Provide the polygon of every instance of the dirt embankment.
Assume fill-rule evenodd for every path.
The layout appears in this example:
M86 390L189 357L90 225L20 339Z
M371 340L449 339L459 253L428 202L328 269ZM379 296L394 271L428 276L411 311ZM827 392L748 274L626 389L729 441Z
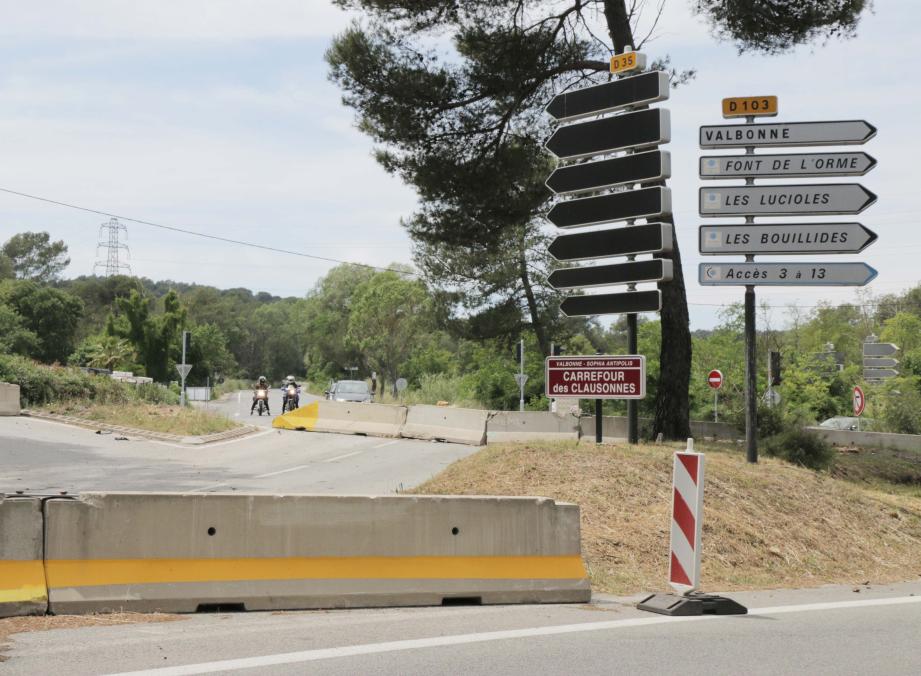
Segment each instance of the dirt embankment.
M768 458L753 466L746 463L742 454L732 448L708 448L707 457L702 559L702 589L708 591L759 588L813 586L828 583L874 583L917 579L921 572L921 497L897 490L887 491L884 484L863 485ZM456 463L413 492L423 494L536 495L581 505L583 553L596 590L621 594L665 589L666 583L673 446L606 446L561 444L512 444L490 447Z

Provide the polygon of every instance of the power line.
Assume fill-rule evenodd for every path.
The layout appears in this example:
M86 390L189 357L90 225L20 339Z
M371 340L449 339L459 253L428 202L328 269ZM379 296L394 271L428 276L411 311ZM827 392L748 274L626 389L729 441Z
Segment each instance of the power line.
M401 270L395 268L374 266L370 264L355 262L329 257L313 255L302 252L218 236L196 231L116 214L18 191L0 187L0 192L6 193L54 205L112 218L197 237L279 253L332 263L353 265L383 272L388 271L404 275L419 276L418 272Z

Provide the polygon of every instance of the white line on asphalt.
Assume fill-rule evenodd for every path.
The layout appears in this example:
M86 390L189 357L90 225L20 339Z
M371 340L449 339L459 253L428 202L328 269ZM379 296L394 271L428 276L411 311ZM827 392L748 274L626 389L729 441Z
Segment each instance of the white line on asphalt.
M733 617L742 618L746 616L719 616L709 615L686 617L657 616L608 621L541 627L375 643L226 660L113 674L112 676L183 676L314 661L362 655L514 639L656 625L660 624L716 620ZM854 601L819 603L750 609L749 615L771 615L801 612L921 603L921 597L898 597Z
M302 465L286 469L259 475L253 478L258 479L266 478L279 475L304 469L311 465Z
M192 490L188 492L199 492L204 491L226 485L226 482L216 482L218 483L209 484L196 489L192 489Z
M355 456L363 452L362 450L349 453L325 460L324 462L329 463Z
M394 441L390 441L377 445L373 446L372 449L377 449L382 448L393 445L399 443L399 440L392 440Z

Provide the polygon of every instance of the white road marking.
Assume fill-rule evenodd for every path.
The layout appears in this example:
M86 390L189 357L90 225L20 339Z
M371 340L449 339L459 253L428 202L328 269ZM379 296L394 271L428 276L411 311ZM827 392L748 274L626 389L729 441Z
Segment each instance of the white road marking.
M192 490L188 492L200 492L215 488L227 485L225 482L218 482L216 483L212 483L196 489L192 489Z
M266 478L279 475L304 469L311 465L302 465L286 469L259 475L253 478L258 479Z
M399 443L400 440L393 440L377 445L373 446L372 449L377 449L386 447Z
M476 633L328 648L226 660L113 674L112 676L183 676L279 665L300 663L362 655L514 639L636 627L673 623L711 621L735 617L741 619L747 616L719 616L709 615L686 617L656 616L609 621L527 628L523 629ZM921 603L921 596L807 604L750 609L749 615L771 615L791 613Z
M324 462L329 463L355 456L355 455L362 454L363 450L353 452L349 453L325 460Z

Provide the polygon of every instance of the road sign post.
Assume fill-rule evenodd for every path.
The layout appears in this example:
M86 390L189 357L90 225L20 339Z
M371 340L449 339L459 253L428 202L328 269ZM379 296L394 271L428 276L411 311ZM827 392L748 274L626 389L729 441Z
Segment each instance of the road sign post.
M714 422L718 422L718 393L723 383L723 375L720 370L714 369L709 372L707 381L709 386L714 392Z
M185 406L186 400L186 378L192 367L192 366L186 363L187 356L187 352L190 347L191 333L188 331L183 331L182 336L182 363L175 366L181 377L180 402L180 406Z
M568 122L600 114L601 118L557 127L544 146L562 162L545 182L555 194L576 197L559 201L547 212L547 219L558 228L580 228L626 221L627 227L559 236L549 245L549 252L557 261L583 261L626 255L626 262L588 267L569 267L553 271L547 282L556 289L581 289L626 284L627 292L568 296L560 303L565 316L587 316L605 314L627 314L628 352L637 352L637 312L659 312L662 303L661 290L637 290L637 284L652 283L660 285L671 280L674 272L670 255L674 246L670 191L664 184L671 174L669 153L656 147L670 141L670 119L667 109L648 107L669 97L669 77L663 70L633 74L644 67L645 55L630 51L611 58L611 70L619 79L604 84L573 90L556 96L545 109L557 121ZM638 442L638 414L635 401L627 400L628 441ZM596 397L596 440L602 441L601 401ZM659 259L636 260L642 254L663 254ZM637 219L645 219L646 224L636 225ZM584 193L594 193L588 197L578 197ZM592 161L577 162L586 157Z
M755 148L774 148L863 144L876 134L876 128L862 120L754 124L756 116L777 115L777 97L737 97L723 100L723 118L745 116L745 124L700 126L699 147L716 149L745 148L745 155L707 155L700 157L699 174L703 180L744 179L745 185L701 187L699 193L699 214L709 218L744 216L745 225L702 225L699 232L699 250L702 255L744 254L745 262L700 263L699 284L706 286L740 285L745 287L746 417L746 455L749 462L757 462L756 426L755 287L759 285L791 286L866 285L878 272L864 263L755 263L755 255L795 254L800 255L859 253L876 240L876 235L859 223L775 223L754 225L755 217L858 214L875 202L877 196L859 184L851 183L753 185L756 178L780 179L810 177L862 176L875 167L876 160L864 152L826 152L755 154ZM780 398L770 383L765 397L773 406Z

